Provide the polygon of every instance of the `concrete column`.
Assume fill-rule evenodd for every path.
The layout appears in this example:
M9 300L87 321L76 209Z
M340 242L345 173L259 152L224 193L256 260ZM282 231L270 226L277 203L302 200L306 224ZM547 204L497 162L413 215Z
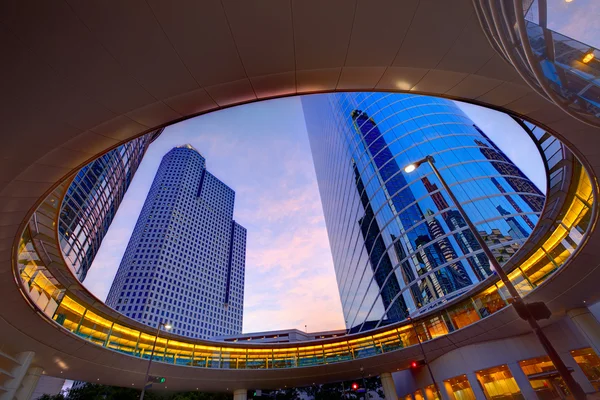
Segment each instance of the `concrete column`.
M526 375L523 371L518 362L508 364L508 367L516 382L520 389L521 393L525 399L537 399L537 396L528 379Z
M439 382L440 393L442 400L454 400L455 398L451 385L447 382Z
M476 399L486 399L486 397L484 392L474 372L471 372L466 374L470 385Z
M587 340L590 346L596 353L596 354L600 356L600 323L590 311L588 308L580 308L576 309L568 310L567 314L579 331Z
M16 359L19 364L11 370L11 374L13 378L7 381L4 386L5 392L0 396L0 400L13 400L17 392L21 386L24 377L25 377L28 370L35 354L34 352L25 352L19 353L16 357Z
M247 400L247 389L235 389L233 393L233 400Z
M28 371L22 382L21 388L17 392L15 398L18 400L30 400L33 394L43 371L41 367L31 367Z
M435 400L436 398L435 393L435 389L434 387L430 387L428 388L423 388L424 395L426 400Z
M391 373L381 373L380 378L386 400L398 400L397 392L393 378Z
M561 353L560 355L566 366L573 369L572 377L579 383L585 393L594 393L595 389L591 383L570 353Z

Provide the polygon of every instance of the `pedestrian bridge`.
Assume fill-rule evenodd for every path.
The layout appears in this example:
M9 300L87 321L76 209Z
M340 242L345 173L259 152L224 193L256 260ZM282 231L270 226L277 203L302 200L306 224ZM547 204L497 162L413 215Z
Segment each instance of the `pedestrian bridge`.
M579 121L530 87L494 49L481 29L477 13L470 1L300 1L240 2L236 1L175 3L155 0L146 2L4 2L0 5L1 37L4 52L2 140L0 163L0 289L4 296L0 309L0 347L4 353L35 352L32 363L43 368L46 374L113 385L141 387L155 331L113 311L81 286L62 261L56 233L57 210L70 178L83 165L121 143L174 122L227 107L282 96L352 90L407 92L441 96L491 107L532 122L552 134L535 137L549 172L547 203L541 221L527 243L506 267L516 287L531 301L546 301L557 319L584 299L598 301L600 237L595 231L600 135L599 129ZM529 331L506 300L505 288L493 277L462 296L421 317L361 334L290 344L225 343L189 339L165 333L158 338L153 373L167 377L167 389L222 391L246 388L277 388L340 380L408 368L410 361L421 358L420 340L430 360L462 345L517 335ZM558 163L545 152L556 138L562 142Z

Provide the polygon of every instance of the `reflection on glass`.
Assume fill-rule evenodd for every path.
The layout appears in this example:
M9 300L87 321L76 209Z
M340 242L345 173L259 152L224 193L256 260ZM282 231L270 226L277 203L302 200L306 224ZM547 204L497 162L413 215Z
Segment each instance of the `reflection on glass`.
M63 255L73 273L80 281L84 280L93 260L141 161L148 146L163 130L159 130L132 140L101 156L85 166L78 172L69 186L62 202L58 224L58 231Z
M510 160L452 101L422 96L381 93L341 93L303 97L302 101L322 200L347 327L350 332L362 331L403 320L408 316L426 312L456 297L491 275L489 262L466 223L426 163L409 174L404 167L429 155L434 156L440 171L500 263L506 263L529 237L543 209L545 196Z
M566 1L562 0L537 0L524 2L523 12L516 14L508 10L502 0L486 0L478 3L478 14L484 30L497 50L510 61L529 84L541 95L549 99L572 116L592 125L600 126L600 67L597 35L600 31L595 17L599 11L597 1L589 0ZM490 18L495 7L503 8L503 18Z
M287 368L321 365L374 356L418 344L419 340L425 342L473 324L503 308L508 304L502 283L495 283L452 306L398 327L393 327L378 333L352 338L343 337L332 343L262 349L250 347L237 347L225 348L216 343L191 342L186 339L159 337L154 357L156 361L202 368L254 369ZM58 212L55 206L57 198L53 193L34 215L31 222L22 235L18 250L18 269L23 291L36 306L64 328L88 341L123 353L142 358L149 358L155 337L153 332L141 332L116 319L117 313L111 310L98 311L96 307L85 303L76 294L66 290L46 266L49 259L44 256L46 250L55 254L58 250L55 243L32 239L32 230L35 237L52 237L36 234L40 232L51 232L53 217ZM545 249L549 252L568 237L573 238L572 246L567 250L571 255L581 241L590 224L590 206L593 202L593 195L589 178L580 167L576 167L570 185L569 196L561 212L564 229L551 231L547 236L521 265L507 275L522 293L533 290L530 273L537 274L536 263L539 255L538 250ZM598 367L598 360L585 354L577 353L578 361L592 378ZM550 262L563 262L567 259L562 256ZM54 301L58 307L47 307Z
M332 342L280 345L270 348L260 348L250 345L228 343L226 349L222 343L193 340L165 333L157 341L155 359L161 362L204 368L253 369L288 368L322 365L373 356L417 345L419 341L429 341L478 322L506 307L510 300L502 283L494 280L453 304L422 317L373 332L341 337ZM49 254L60 254L59 244L52 239L56 237L56 221L63 187L58 187L35 212L21 236L16 255L16 277L20 280L22 293L31 304L63 328L94 344L137 357L149 359L155 331L140 331L139 327L110 308L89 301L74 284L66 289L53 273L67 274L69 266L60 262L60 258L50 258ZM549 230L539 229L529 251L519 259L518 265L507 268L509 278L524 296L544 282L578 251L592 225L592 205L595 201L592 182L579 162L554 146L555 139L543 132L531 129L548 159L559 153L565 154L565 158L550 169L550 176L562 177L549 186L549 205L543 215L556 215L560 225ZM375 226L373 236L373 243L381 237L386 248L386 253L395 270L382 285L392 282L391 277L396 275L402 297L408 306L412 300L411 291L418 281L432 275L435 271L417 274L414 258L434 243L439 243L440 255L449 254L446 247L449 242L459 258L439 267L443 269L466 259L458 240L461 231L453 232L451 226L460 226L456 219L449 223L452 209L444 216L445 209L449 208L443 192L438 198L437 182L430 180L430 187L423 184L425 176L416 177L409 185L416 193L415 198L421 210L433 210L434 214L424 212L425 219L411 228L421 225L436 238L413 251L405 231L393 224L398 218L383 221L378 218L390 203L384 195L382 204L372 201L363 203L356 193L361 184L366 192L377 176L372 168L373 176L353 182L347 189L357 211L372 213L370 226ZM572 354L596 386L599 360L584 349ZM495 207L499 204L491 201L486 207L503 224L494 247L501 248L514 243L500 240L511 229ZM475 259L463 263L467 272L479 265ZM512 199L523 209L528 206L518 195ZM499 191L496 200L503 201L507 193ZM356 223L355 237L363 238L360 228ZM478 181L494 186L490 180L482 176ZM355 169L348 168L349 176L356 178ZM365 261L371 261L362 251L359 256ZM467 235L462 235L463 244L468 247ZM436 218L438 223L427 225L431 218ZM439 237L438 226L447 233ZM387 262L382 254L377 263ZM528 226L524 220L519 220L522 227ZM453 182L457 189L462 187L461 183ZM369 266L365 271L377 271ZM558 202L555 197L556 193L560 193ZM390 299L392 308L396 300ZM481 379L489 379L483 374Z

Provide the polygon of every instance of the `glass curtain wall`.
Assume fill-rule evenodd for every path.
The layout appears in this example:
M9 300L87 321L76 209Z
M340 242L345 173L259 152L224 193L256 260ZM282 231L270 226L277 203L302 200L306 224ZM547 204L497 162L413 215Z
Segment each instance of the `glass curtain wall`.
M119 206L149 145L162 131L162 129L147 134L124 144L96 159L82 168L76 175L68 189L62 204L58 224L58 231L61 247L65 260L79 281L84 280L103 239L115 216Z
M352 332L365 330L392 323L431 309L459 295L491 274L489 263L472 233L428 165L424 164L411 174L403 172L405 166L428 155L433 156L437 166L500 263L506 262L519 248L531 233L544 206L545 196L480 129L450 100L416 95L381 93L339 93L335 94L304 96L302 101L347 328Z

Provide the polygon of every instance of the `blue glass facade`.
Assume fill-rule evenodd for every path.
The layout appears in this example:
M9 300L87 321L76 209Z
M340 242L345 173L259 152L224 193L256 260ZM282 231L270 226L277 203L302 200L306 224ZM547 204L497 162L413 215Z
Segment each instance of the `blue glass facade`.
M106 303L123 314L155 328L161 322L173 323L173 333L196 338L208 338L242 333L246 238L246 230L233 220L235 192L208 171L204 157L190 145L173 148L163 158L153 182L110 290Z
M410 174L403 172L405 166L428 155L433 156L440 171L500 262L506 262L529 236L544 206L544 195L452 101L424 96L381 93L339 93L335 94L304 96L302 101L347 328L351 331L360 331L403 320L408 316L426 311L460 294L490 275L490 266L479 245L430 168L425 164Z
M77 174L68 188L62 204L58 224L59 239L64 258L71 270L80 281L84 280L123 198L149 145L162 131L163 129L147 134L122 145L98 158L82 168Z
M537 1L530 0L523 2L522 12L516 12L518 8L506 7L504 0L482 0L473 3L482 27L492 46L504 59L515 67L520 75L537 93L551 101L571 116L596 127L600 127L600 52L598 48L597 22L595 18L581 18L578 13L584 14L584 8L589 7L589 14L594 15L592 2L574 2L568 5L563 1ZM502 10L502 18L491 18L498 10ZM573 11L572 7L579 8L579 11Z

